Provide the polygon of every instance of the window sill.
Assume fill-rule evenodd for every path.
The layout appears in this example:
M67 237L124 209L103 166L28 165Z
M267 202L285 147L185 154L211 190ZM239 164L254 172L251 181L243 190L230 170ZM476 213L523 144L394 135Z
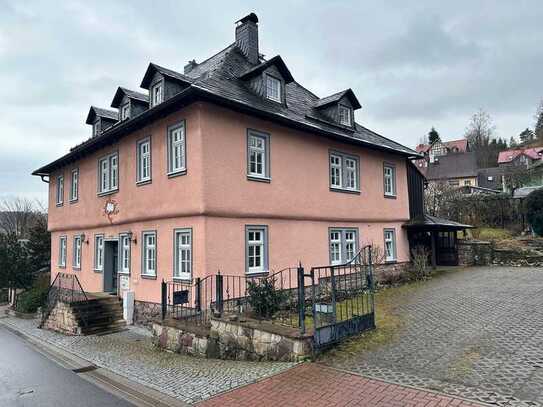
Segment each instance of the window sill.
M62 269L66 269L66 265L57 265L57 267Z
M117 271L117 275L122 276L130 276L130 272L123 272L119 271L118 273Z
M99 197L111 195L116 193L120 190L118 188L113 190L102 192L97 193L97 194Z
M171 172L167 173L168 178L173 178L179 176L185 175L187 174L187 170L185 169L181 170L180 170L173 172Z
M142 186L147 185L152 183L152 179L148 179L144 180L138 181L136 183L136 186Z
M81 271L81 267L73 267L73 270L76 271Z
M173 277L173 281L178 283L191 284L192 282L192 278L186 279L177 277Z
M62 207L63 205L63 203L56 203L56 207Z
M385 260L384 264L388 265L392 264L396 264L397 262L397 260L395 259L393 260Z
M397 195L389 195L385 194L384 197L384 198L389 199L397 199Z
M70 204L74 204L78 202L78 198L74 199L73 199L69 201Z
M271 179L270 177L260 176L248 174L247 177L248 180L252 181L268 183L271 183Z
M330 191L335 192L345 193L350 194L355 194L359 195L361 194L360 190L354 190L342 188L332 187L330 187Z
M104 271L100 269L94 269L92 270L96 273L101 273Z
M155 275L149 275L141 274L141 278L143 279L156 280L157 278L157 276Z
M249 277L254 277L267 276L269 273L269 271L263 270L265 271L260 271L246 272L245 275Z

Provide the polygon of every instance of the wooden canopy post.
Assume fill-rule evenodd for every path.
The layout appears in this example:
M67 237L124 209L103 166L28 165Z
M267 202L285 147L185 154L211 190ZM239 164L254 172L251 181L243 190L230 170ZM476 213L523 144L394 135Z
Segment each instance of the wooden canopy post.
M437 261L436 244L436 233L435 231L431 231L431 259L432 267L435 271L437 265Z

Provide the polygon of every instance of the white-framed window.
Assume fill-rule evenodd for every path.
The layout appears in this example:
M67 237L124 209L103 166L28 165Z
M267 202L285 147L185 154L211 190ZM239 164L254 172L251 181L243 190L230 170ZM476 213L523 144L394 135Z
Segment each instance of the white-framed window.
M127 103L121 107L121 121L126 120L130 118L130 105L131 104Z
M384 239L385 257L385 261L389 262L396 260L396 248L395 229L384 229Z
M103 270L104 260L104 236L102 235L95 235L94 260L94 269L98 271L102 271Z
M142 267L141 274L145 276L149 276L156 277L156 231L148 231L142 233L143 248L142 259Z
M487 181L493 181L493 176L488 176L487 179Z
M464 186L471 186L471 180L464 180Z
M352 124L352 118L351 109L348 107L340 104L339 106L338 104L338 111L339 123L346 126L351 126Z
M359 191L359 159L358 157L336 152L330 152L329 161L329 176L330 188L338 190Z
M64 201L64 177L65 176L61 175L57 177L56 188L56 204L58 205L62 205Z
M137 182L143 182L151 180L151 143L150 138L145 138L147 139L142 140L137 143Z
M185 123L183 122L173 126L168 129L168 174L173 174L185 171L186 169L186 144Z
M100 122L98 119L93 125L93 136L98 136L100 132Z
M249 130L247 134L247 157L248 161L247 166L247 173L249 177L265 178L269 178L269 135L251 130Z
M268 75L266 75L266 97L271 100L281 103L281 81L278 79L272 76Z
M354 228L333 228L329 230L329 243L330 265L336 265L343 264L353 259L353 257L357 254L358 246L358 230Z
M151 101L152 107L153 107L159 104L163 101L163 82L159 82L152 86L151 91Z
M78 200L79 180L79 170L74 168L71 172L71 176L70 197L70 201L74 201Z
M396 196L396 176L395 172L396 172L394 165L385 164L383 168L384 170L384 196Z
M119 237L119 272L125 274L130 274L131 247L131 242L129 234L121 234Z
M67 245L67 237L65 236L60 236L59 239L59 251L58 266L61 267L66 267L66 263Z
M73 250L73 268L78 269L82 268L81 267L81 263L82 245L82 239L81 235L76 235L75 237L74 235Z
M246 274L268 272L268 239L267 226L246 226Z
M178 229L174 231L174 240L175 244L173 277L176 279L187 280L191 280L192 276L192 229Z
M114 191L118 189L118 153L114 153L100 159L98 163L99 182L98 191L100 193L105 193Z

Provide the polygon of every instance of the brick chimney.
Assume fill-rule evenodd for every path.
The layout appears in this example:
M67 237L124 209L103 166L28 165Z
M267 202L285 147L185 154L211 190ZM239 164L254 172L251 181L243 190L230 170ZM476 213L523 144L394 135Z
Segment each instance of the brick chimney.
M259 64L258 31L258 17L253 13L250 14L237 21L235 31L235 38L236 44L241 51L248 59L253 64Z
M193 60L189 61L184 67L184 74L187 74L193 70L193 68L197 66L198 65L194 58Z

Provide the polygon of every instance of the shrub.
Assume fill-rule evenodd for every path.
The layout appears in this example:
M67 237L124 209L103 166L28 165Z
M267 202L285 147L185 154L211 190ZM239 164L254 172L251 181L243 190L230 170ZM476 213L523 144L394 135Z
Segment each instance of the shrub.
M266 278L258 281L248 281L248 301L256 317L269 319L280 310L281 304L285 301L286 297L284 292L275 289L275 280Z
M539 236L543 236L543 187L530 193L527 197L525 202L527 214L527 219L531 226L534 232Z
M424 246L420 245L415 247L412 251L412 266L410 270L410 275L411 279L418 281L419 280L423 280L429 277L430 273L430 269L428 266L429 251Z
M43 306L47 301L48 289L48 285L38 284L26 291L20 294L17 303L17 311L24 313L33 313L37 311L39 307Z

